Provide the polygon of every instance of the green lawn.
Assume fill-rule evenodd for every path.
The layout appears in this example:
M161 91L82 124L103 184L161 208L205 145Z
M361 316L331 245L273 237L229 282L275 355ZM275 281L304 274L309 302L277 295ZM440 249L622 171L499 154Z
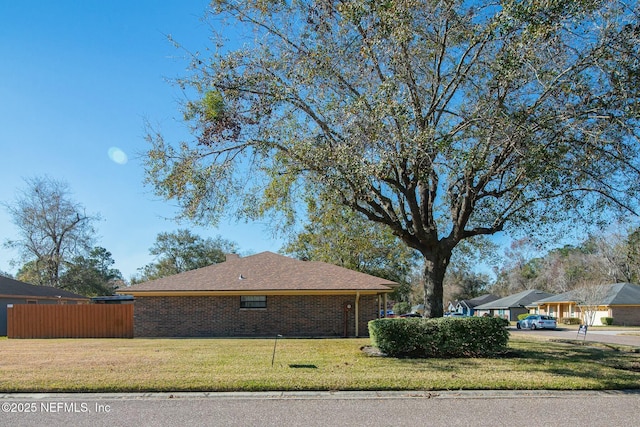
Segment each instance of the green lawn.
M589 390L640 388L640 357L636 353L564 343L511 339L509 354L493 359L434 359L414 360L367 356L360 348L370 344L369 339L280 339L277 344L275 362L272 367L274 340L254 339L101 339L0 340L0 392L220 391L315 390L443 390L472 389L524 389Z

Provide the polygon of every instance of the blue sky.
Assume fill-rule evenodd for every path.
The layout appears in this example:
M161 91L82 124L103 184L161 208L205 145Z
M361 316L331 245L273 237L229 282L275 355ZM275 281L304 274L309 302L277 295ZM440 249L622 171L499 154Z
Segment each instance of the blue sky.
M0 0L0 170L0 202L10 203L16 198L17 190L25 188L24 178L47 176L68 182L74 200L84 205L88 213L99 213L97 244L111 251L117 267L127 279L152 259L148 252L158 233L185 227L204 237L220 235L224 238L237 242L243 254L279 250L283 242L272 237L267 224L249 224L223 220L218 228L203 229L171 220L175 213L172 203L160 200L143 183L144 173L140 157L147 146L144 140L145 119L165 132L187 137L178 109L178 102L184 95L166 80L186 74L188 62L167 39L167 34L193 51L206 45L209 29L201 20L208 2L204 0L123 1L79 0ZM17 231L3 206L0 210L0 243L17 236ZM18 254L0 247L0 270L14 274L18 271L8 262ZM108 154L115 146L128 157L127 163Z

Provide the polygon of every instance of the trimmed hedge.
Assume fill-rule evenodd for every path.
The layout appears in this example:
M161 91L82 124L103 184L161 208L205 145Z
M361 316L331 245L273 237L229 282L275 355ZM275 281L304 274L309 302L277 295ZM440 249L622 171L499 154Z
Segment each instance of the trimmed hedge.
M378 347L380 351L391 357L430 358L487 357L506 352L510 333L505 328L502 319L489 317L470 317L468 318L449 318L427 319L413 318L377 319L369 322L369 331L373 344Z
M578 325L582 324L582 319L574 317L564 317L566 318L561 318L560 321L561 323L571 325Z

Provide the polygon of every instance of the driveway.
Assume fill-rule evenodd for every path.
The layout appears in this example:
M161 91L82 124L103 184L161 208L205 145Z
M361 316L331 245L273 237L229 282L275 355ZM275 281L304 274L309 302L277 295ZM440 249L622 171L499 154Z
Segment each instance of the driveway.
M577 329L571 329L560 327L555 330L519 330L511 326L510 331L513 336L542 336L560 339L564 339L581 340L604 343L633 346L640 348L640 328L610 329L604 329L600 328L588 329L586 336L582 335L578 335Z

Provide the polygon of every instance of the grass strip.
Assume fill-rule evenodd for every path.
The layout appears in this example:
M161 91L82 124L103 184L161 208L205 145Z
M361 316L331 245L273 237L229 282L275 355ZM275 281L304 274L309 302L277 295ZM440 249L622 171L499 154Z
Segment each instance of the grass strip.
M640 362L637 353L567 343L511 338L508 353L500 357L485 359L400 359L370 356L360 349L371 344L368 339L279 339L272 367L274 341L266 339L109 339L0 340L0 392L121 392L162 391L289 391L312 390L529 390L539 389L560 390L607 390L640 388Z

